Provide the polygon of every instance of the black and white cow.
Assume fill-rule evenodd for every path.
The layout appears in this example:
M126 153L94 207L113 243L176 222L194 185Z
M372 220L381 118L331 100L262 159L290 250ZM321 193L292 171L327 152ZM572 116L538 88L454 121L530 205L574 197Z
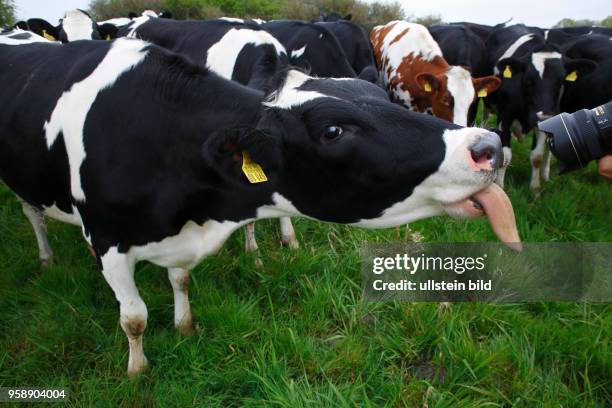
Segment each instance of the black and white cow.
M223 20L209 20L205 21L191 20L174 20L158 18L153 18L133 28L129 26L120 29L120 33L145 40L187 56L198 64L210 69L225 78L230 79L253 88L263 90L270 79L278 70L285 68L289 63L286 50L276 38L258 26Z
M337 39L331 32L321 25L294 20L275 20L260 25L280 41L287 51L293 65L304 67L309 70L310 74L322 77L345 78L353 78L357 76L347 57Z
M50 40L49 40L34 33L30 31L28 31L18 28L14 28L12 29L7 29L0 32L0 44L11 45L19 45L28 44L36 42L50 43Z
M597 62L597 68L592 72L585 75L577 76L571 82L566 82L563 95L561 102L561 111L572 112L582 109L589 108L593 108L612 100L612 42L608 36L602 35L582 35L576 37L563 46L564 54L572 58L587 58Z
M134 28L129 25L120 29L120 33L143 39L188 56L194 61L223 77L259 90L265 90L275 73L287 67L289 62L285 48L276 38L256 24L237 19L224 18L216 20L200 21L193 20L181 21L156 18L151 18ZM299 245L291 220L283 217L281 221L281 242L295 250ZM247 224L245 236L245 249L250 252L257 251L258 247L255 235L255 224Z
M54 26L45 20L37 18L32 18L27 21L27 26L29 30L52 41L68 42L87 39L90 40L110 40L116 37L117 29L113 24L98 24L94 22L88 13L80 9L76 9L67 12L65 16L60 22L59 26Z
M337 39L354 71L358 74L360 78L375 83L378 79L378 74L368 33L359 25L343 19L335 21L318 22L317 24L321 25L331 32Z
M485 42L475 32L465 25L456 23L452 24L438 24L428 27L429 32L441 48L443 56L450 65L461 66L468 69L474 78L492 75L493 73L489 66ZM480 99L477 98L471 105L468 114L468 124L473 124L476 118L478 103ZM482 97L489 96L486 91L477 96Z
M563 45L579 36L598 35L603 35L612 38L612 28L585 26L574 27L554 28L545 30L544 36L547 42L559 45Z
M434 215L475 216L486 213L497 235L516 249L521 247L510 202L502 190L492 183L501 160L499 136L479 128L462 128L442 120L409 111L389 101L383 90L363 80L316 79L294 70L278 73L276 90L268 95L225 79L175 53L136 39L121 38L111 42L80 41L62 45L36 43L20 46L0 45L0 75L3 91L0 97L0 179L37 212L80 225L102 268L102 272L120 304L120 323L129 340L128 374L137 374L147 365L141 339L147 324L147 309L134 282L134 266L143 260L168 268L175 298L175 325L184 331L192 330L192 318L187 295L190 268L218 250L234 230L257 219L285 216L299 216L369 228L391 227Z
M512 155L510 147L512 130L519 138L534 128L534 141L530 158L532 166L531 189L537 195L541 189L540 178L548 181L549 173L550 155L545 142L546 135L535 128L538 121L546 119L559 112L559 105L564 79L573 73L581 75L595 68L595 63L589 60L565 58L557 46L546 43L540 29L518 24L509 26L500 25L491 32L486 43L490 66L494 69L495 74L500 76L502 83L501 87L487 99L495 105L498 113L498 120L504 152L504 166L500 169L497 182L503 187L506 168L510 164Z

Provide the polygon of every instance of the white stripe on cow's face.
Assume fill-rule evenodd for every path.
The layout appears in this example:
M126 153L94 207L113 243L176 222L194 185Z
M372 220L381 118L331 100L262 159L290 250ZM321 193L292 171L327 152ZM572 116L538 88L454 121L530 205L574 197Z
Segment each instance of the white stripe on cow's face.
M534 37L534 33L529 33L531 34L526 34L520 37L511 45L506 50L502 56L498 60L498 62L503 59L511 57L514 55L520 46L529 41ZM499 75L499 69L495 66L494 71L495 75Z
M285 109L290 109L294 107L299 106L307 102L318 98L327 97L332 97L315 91L308 91L298 90L298 88L307 81L313 79L305 74L296 70L291 70L288 74L284 86L280 91L276 91L271 94L271 98L267 101L263 103L264 106Z
M268 33L262 30L240 29L232 28L216 43L209 48L207 52L206 67L224 78L231 79L234 69L235 64L239 54L247 44L252 44L256 46L268 44L274 46L278 55L286 54L285 49L278 40Z
M93 20L86 14L79 10L72 10L67 12L65 17L62 22L62 28L66 34L68 43L69 42L80 40L92 40L93 30Z
M306 49L307 45L307 44L302 47L291 51L291 58L298 58L302 56Z
M537 52L532 54L532 63L541 78L543 78L544 74L545 66L545 61L548 59L560 59L562 55L558 52Z
M90 75L81 81L73 84L58 100L49 120L44 125L45 135L48 148L51 149L61 131L65 143L70 167L71 191L73 196L76 200L85 201L85 195L81 185L80 168L86 156L83 138L83 130L88 113L96 98L101 91L112 86L121 75L141 62L147 53L144 49L149 45L142 41L126 39L118 39L113 44L107 54Z
M470 72L464 68L459 66L452 66L447 72L447 88L454 101L453 110L453 123L463 126L467 126L467 117L469 109L474 99L475 93Z

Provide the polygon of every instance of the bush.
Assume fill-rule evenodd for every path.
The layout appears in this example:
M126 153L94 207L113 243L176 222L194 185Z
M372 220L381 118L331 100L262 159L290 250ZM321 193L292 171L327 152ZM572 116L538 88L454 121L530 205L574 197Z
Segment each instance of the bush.
M157 11L162 11L164 0L92 0L89 5L90 13L94 19L100 21L118 17L127 17L129 12L134 12L138 14L147 9Z
M15 22L15 8L13 0L0 0L0 27L13 25Z

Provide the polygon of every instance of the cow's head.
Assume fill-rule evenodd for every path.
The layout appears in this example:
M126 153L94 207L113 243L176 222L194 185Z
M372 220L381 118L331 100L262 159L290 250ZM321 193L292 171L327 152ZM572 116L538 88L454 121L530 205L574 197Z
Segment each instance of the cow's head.
M269 81L278 71L287 67L289 62L285 48L275 37L263 30L243 27L242 24L235 28L232 24L223 21L219 24L232 26L217 43L213 44L206 52L206 66L210 69L222 76L253 88L261 90L265 89Z
M558 113L559 103L564 82L571 81L592 71L597 67L593 61L582 59L571 59L564 57L557 49L546 46L520 58L511 57L500 60L496 66L496 70L502 81L499 100L500 107L505 108L518 113L518 117L526 130L531 128L540 120L544 120Z
M371 228L389 227L436 215L471 216L487 214L495 231L504 242L519 243L510 202L504 192L492 183L503 160L500 139L496 134L477 128L462 128L436 118L409 111L389 101L384 91L371 83L355 79L315 79L293 69L286 76L280 87L263 102L259 120L255 128L236 133L223 134L208 141L204 149L208 161L221 175L235 186L253 191L263 190L272 194L271 204L259 208L258 217L301 216ZM251 184L241 170L244 152L248 153L252 161L260 165L268 178L267 182Z
M60 22L59 26L54 26L45 20L36 18L27 20L27 25L29 30L51 41L61 41L65 43L80 40L110 40L116 38L118 29L113 24L105 24L99 25L93 21L89 14L84 11L79 9L75 9L67 12L65 16Z
M450 66L446 72L436 75L426 72L416 75L415 81L422 94L426 95L426 97L432 109L434 116L436 116L462 126L466 126L469 108L474 101L477 95L485 96L494 91L501 85L501 81L494 76L489 76L475 79L471 77L470 71L463 67L459 66Z

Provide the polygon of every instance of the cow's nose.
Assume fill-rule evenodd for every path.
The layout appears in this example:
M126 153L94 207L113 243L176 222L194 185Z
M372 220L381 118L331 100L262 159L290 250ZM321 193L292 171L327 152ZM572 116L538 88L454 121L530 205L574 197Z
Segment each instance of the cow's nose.
M542 111L540 111L536 113L536 115L538 120L541 121L545 120L553 116L552 114L545 113Z
M472 160L473 160L477 168L486 170L497 169L501 167L503 163L503 152L500 138L496 133L490 132L486 132L469 148Z

